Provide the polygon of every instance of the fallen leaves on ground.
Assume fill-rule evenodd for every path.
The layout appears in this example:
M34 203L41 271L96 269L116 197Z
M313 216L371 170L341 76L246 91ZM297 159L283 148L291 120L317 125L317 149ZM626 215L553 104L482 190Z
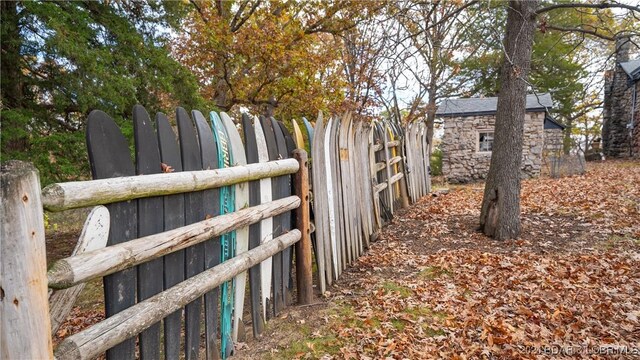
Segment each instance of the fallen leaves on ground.
M628 358L640 354L640 163L617 161L589 165L588 174L558 179L543 178L524 181L522 189L522 236L515 241L497 242L476 231L483 188L478 184L455 187L449 193L425 197L408 209L399 212L391 225L384 229L379 239L332 287L325 307L303 315L311 332L290 339L283 348L276 346L270 351L274 358L368 358L533 359L561 355L582 358ZM249 357L270 346L269 337L282 337L282 327L279 332L269 332L244 355ZM293 354L286 348L296 348Z

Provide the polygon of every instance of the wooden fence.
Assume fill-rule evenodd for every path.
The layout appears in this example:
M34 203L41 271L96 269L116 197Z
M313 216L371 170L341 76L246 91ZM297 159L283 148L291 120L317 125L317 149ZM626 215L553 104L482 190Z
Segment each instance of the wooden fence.
M115 124L105 113L93 112L88 119L87 141L94 180L53 184L41 190L37 170L27 163L11 161L2 165L2 213L0 293L0 354L3 359L32 358L93 359L106 351L108 359L154 358L223 358L230 355L243 323L243 306L248 272L248 294L254 336L261 335L264 320L287 307L294 266L299 305L313 302L311 234L314 238L319 291L324 292L349 264L362 254L398 208L406 207L429 191L428 156L424 123L415 123L402 128L390 122L353 122L349 115L316 121L315 126L304 120L312 160L308 165L304 139L296 122L292 137L282 122L242 115L243 143L228 115L211 113L211 124L196 110L189 115L181 107L176 111L177 139L165 115L157 114L154 127L143 107L134 107L135 164L131 161L128 144ZM47 272L44 236L43 209L54 211L94 206L72 256L55 262ZM53 352L51 335L65 318L84 283L95 278L104 278L107 319L63 340ZM295 260L290 248L295 243ZM312 199L314 214L309 211Z
M430 191L428 147L424 122L411 123L404 128L390 121L376 121L372 122L354 121L349 114L342 117L333 117L325 121L320 113L313 134L308 133L311 143L311 152L313 187L312 186L316 248L316 260L318 267L319 286L322 293L337 279L347 266L357 259L377 236L382 226L391 220L396 209L406 207Z

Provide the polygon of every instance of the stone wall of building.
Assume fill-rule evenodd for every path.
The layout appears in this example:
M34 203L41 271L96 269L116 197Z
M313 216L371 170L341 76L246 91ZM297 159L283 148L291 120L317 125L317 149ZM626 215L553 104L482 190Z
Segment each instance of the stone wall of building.
M544 155L549 154L557 154L562 152L563 146L563 129L544 129L544 144L543 153Z
M448 181L452 183L461 183L485 180L490 164L491 152L478 151L479 133L484 132L493 132L495 124L495 115L478 115L480 116L448 117L444 119L444 134L442 143L443 159L443 173ZM522 172L523 179L540 175L544 138L544 112L526 113L525 117L523 147Z
M624 157L629 155L630 145L629 131L627 127L631 119L632 93L628 75L624 71L619 63L629 61L632 43L628 39L623 37L618 39L616 43L617 52L615 69L605 72L604 106L602 135L603 145L603 152L605 156L614 157Z

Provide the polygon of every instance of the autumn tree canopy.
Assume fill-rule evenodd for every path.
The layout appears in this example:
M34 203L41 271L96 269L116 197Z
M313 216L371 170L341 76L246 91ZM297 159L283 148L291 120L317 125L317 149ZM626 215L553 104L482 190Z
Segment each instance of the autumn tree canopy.
M129 110L136 103L167 112L177 105L208 111L212 109L237 111L244 107L255 113L272 114L284 120L303 116L312 117L320 110L330 114L349 110L360 116L392 116L399 121L428 120L432 134L435 108L442 97L495 95L500 87L498 77L506 12L505 2L465 0L403 1L310 1L260 0L208 1L193 0L161 2L130 2L108 1L82 2L2 2L2 77L2 159L32 160L41 169L44 182L84 177L87 173L83 136L86 117L91 110L100 109L112 114L130 133ZM599 132L598 118L593 115L601 104L602 70L612 64L613 38L622 34L636 36L640 25L628 6L618 11L602 9L599 1L587 1L588 6L577 10L560 1L544 1L539 7L553 9L537 16L529 91L550 92L557 103L555 117L574 131L593 139ZM567 136L567 147L574 146L573 137Z

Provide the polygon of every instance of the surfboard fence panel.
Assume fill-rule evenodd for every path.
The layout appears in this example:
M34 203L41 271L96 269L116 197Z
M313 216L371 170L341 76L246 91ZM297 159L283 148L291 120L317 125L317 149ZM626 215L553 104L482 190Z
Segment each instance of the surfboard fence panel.
M319 279L319 286L322 293L351 264L368 248L370 242L375 240L382 227L392 221L394 213L399 209L405 208L430 192L428 144L425 121L417 121L403 126L391 121L354 120L349 114L324 118L321 113L316 120L311 150L313 206L316 246L314 247Z
M271 288L271 276L266 281L268 294L262 294L260 286L251 286L246 296L273 302L273 291L281 291L281 307L291 304L290 283L295 270L300 304L312 301L310 221L309 167L305 150L295 150L295 143L283 129L276 129L281 152L275 161L249 162L257 156L250 147L244 147L235 127L225 113L222 118L227 138L214 138L211 126L200 112L188 113L180 107L176 112L179 134L175 133L166 115L157 113L154 123L140 105L134 108L135 163L131 158L130 145L114 121L105 113L94 111L88 116L87 143L94 180L59 183L41 189L37 169L27 163L12 161L2 164L2 241L0 247L1 278L0 358L92 359L106 353L108 359L196 358L203 352L207 359L224 358L232 354L234 342L243 341L245 322L259 323L257 336L266 320L273 315L272 304L250 301L263 309L232 314L233 329L217 330L225 310L219 307L218 288L229 286L227 293L245 296L245 291L232 291L236 281L244 281L248 269L258 269L271 258L281 253L279 289ZM44 210L55 211L94 206L72 256L56 261L47 272L44 227ZM84 283L102 277L105 282L106 319L66 338L53 350L52 333L67 316ZM260 201L260 195L252 192L259 187L245 185L280 178L278 196L268 196L269 201ZM264 232L250 233L247 228L275 218L281 219L279 232L265 241ZM207 207L209 201L221 202L219 189L224 187L235 205L225 212L219 206ZM216 168L205 161L219 155L219 148L227 152L226 165ZM223 245L233 250L206 267L213 251L219 256ZM244 243L221 244L220 238L227 234L237 234L228 238ZM239 300L226 303L236 312ZM247 125L259 131L257 123L249 121ZM292 246L296 247L296 261L292 260ZM214 301L215 307L207 305L207 296ZM206 326L206 341L201 340Z

